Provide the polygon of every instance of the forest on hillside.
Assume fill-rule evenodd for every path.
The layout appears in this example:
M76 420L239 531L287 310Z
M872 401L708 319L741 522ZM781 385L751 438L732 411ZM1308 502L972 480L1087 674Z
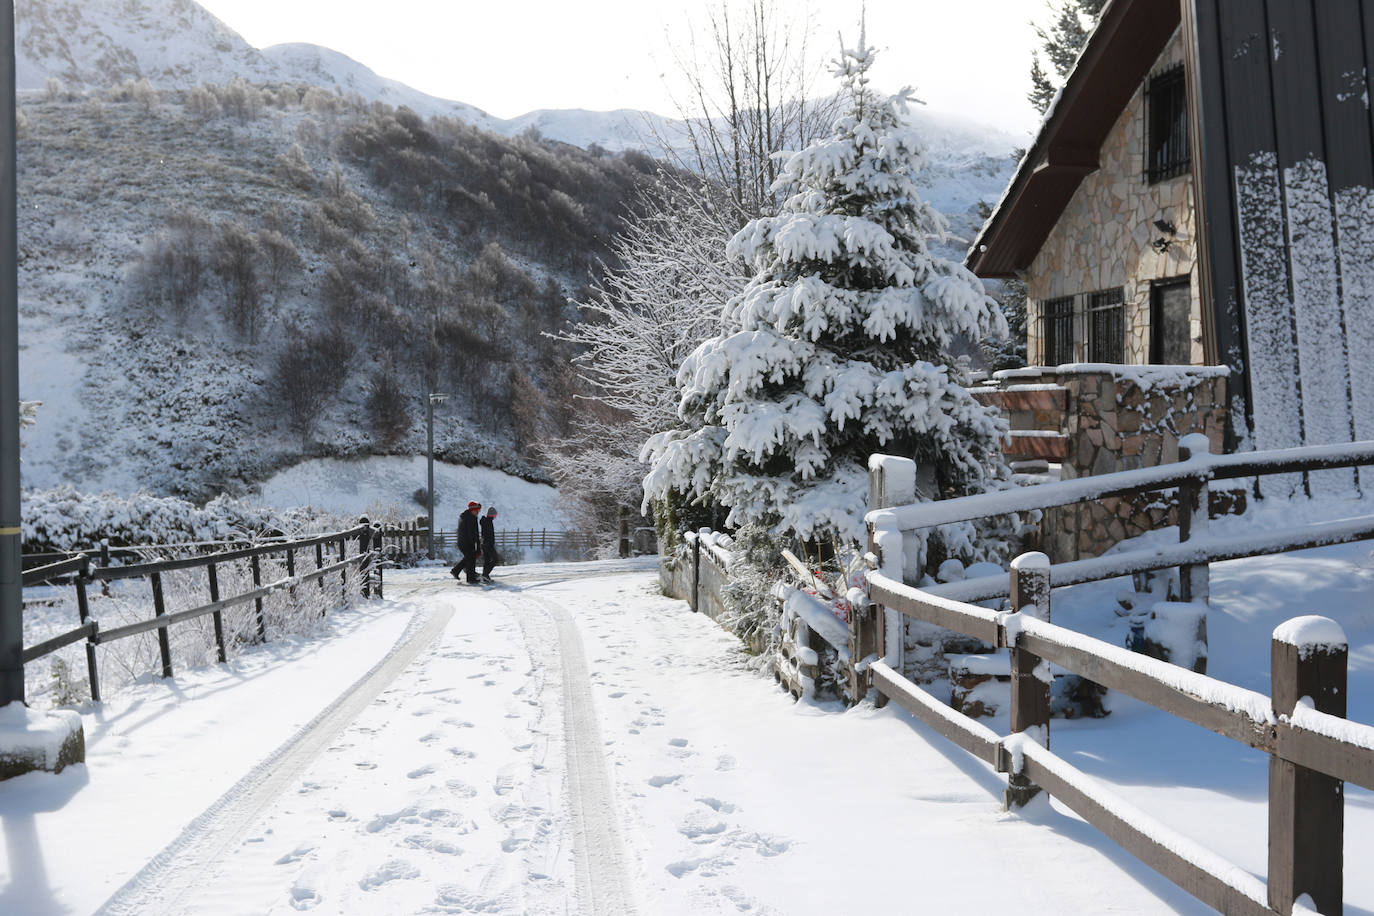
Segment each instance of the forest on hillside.
M27 455L40 485L127 480L156 491L197 498L237 491L301 457L423 452L426 394L439 391L452 397L436 415L436 454L452 462L485 464L532 478L544 477L538 445L567 431L575 385L569 343L555 337L580 316L570 302L583 296L613 256L611 242L643 193L657 181L660 164L640 153L613 155L545 140L532 132L514 139L491 134L454 119L422 119L414 112L310 87L237 83L161 92L139 82L77 95L55 85L20 102L21 294L36 344L91 353L84 378L67 380L87 414L154 431L151 436L115 435L79 453ZM61 317L77 317L88 338L44 336Z

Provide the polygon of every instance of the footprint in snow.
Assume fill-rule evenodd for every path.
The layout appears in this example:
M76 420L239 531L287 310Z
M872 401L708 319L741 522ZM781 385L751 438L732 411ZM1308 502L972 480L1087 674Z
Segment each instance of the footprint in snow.
M458 856L464 854L462 849L450 843L434 839L430 834L413 834L404 838L403 842L409 847L425 851L446 855Z
M433 765L426 765L411 771L406 774L409 779L417 779L434 773L435 769Z
M471 798L476 797L478 791L473 787L459 780L450 780L446 782L446 786L457 798Z
M704 805L721 814L729 814L734 812L737 808L733 804L711 797L702 797L695 800Z
M311 846L301 845L288 853L275 860L274 864L279 865L288 865L300 861L315 851L315 847Z
M305 910L312 909L320 903L322 898L315 889L305 886L296 885L291 888L289 894L289 902L292 908L298 910Z
M673 738L668 741L669 746L680 748L686 747L689 742L684 738Z
M369 891L396 880L414 879L420 876L420 871L407 861L394 859L388 861L357 882L364 891Z
M726 829L725 822L703 811L697 810L689 813L677 829L682 835L699 843L707 843L714 842Z
M477 756L473 751L457 747L450 747L447 752L458 758L471 759Z
M663 776L662 775L651 777L648 781L651 786L658 788L675 783L682 778L681 774Z

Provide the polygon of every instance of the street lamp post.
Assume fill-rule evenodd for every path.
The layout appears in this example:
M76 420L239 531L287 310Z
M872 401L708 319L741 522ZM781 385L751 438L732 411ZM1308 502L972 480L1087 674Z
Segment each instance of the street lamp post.
M22 630L22 586L20 550L19 409L17 270L17 190L15 100L15 41L13 0L0 0L0 705L25 701Z
M428 474L427 497L428 521L428 559L435 559L434 535L435 531L434 474L433 453L433 407L436 402L441 402L446 399L448 395L430 392L427 397L427 470Z

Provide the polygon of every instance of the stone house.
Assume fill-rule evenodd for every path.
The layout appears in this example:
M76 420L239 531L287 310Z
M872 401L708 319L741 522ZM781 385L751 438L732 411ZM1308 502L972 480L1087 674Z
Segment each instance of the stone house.
M1010 414L1014 431L1007 454L1059 461L1067 478L1174 461L1179 436L1206 432L1214 451L1326 444L1374 437L1374 333L1374 123L1369 106L1368 68L1374 61L1374 0L1111 0L1007 189L967 255L967 266L982 278L1022 278L1028 290L1028 370L1012 371L978 393ZM1047 518L1047 545L1060 560L1100 551L1123 537L1168 520L1159 509L1122 504L1092 507ZM1351 477L1322 476L1322 487L1348 487Z
M1369 107L1368 68L1374 61L1374 0L1111 0L1002 199L967 255L969 269L987 278L1021 277L1028 287L1028 359L1034 366L1061 367L1072 364L1221 366L1227 368L1225 447L1273 448L1374 438L1374 360L1362 358L1374 336L1374 130Z

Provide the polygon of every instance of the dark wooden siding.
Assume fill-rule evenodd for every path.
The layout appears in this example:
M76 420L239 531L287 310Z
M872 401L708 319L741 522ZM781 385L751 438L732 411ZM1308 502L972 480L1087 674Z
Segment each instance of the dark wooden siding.
M1374 253L1370 233L1353 224L1350 202L1374 186L1374 121L1369 112L1368 64L1374 61L1374 0L1182 0L1189 52L1198 202L1207 231L1203 280L1213 319L1210 338L1216 358L1234 369L1233 392L1241 399L1256 445L1269 446L1337 441L1374 436L1374 363L1351 346L1354 332L1374 325L1374 301L1355 279L1367 276Z

